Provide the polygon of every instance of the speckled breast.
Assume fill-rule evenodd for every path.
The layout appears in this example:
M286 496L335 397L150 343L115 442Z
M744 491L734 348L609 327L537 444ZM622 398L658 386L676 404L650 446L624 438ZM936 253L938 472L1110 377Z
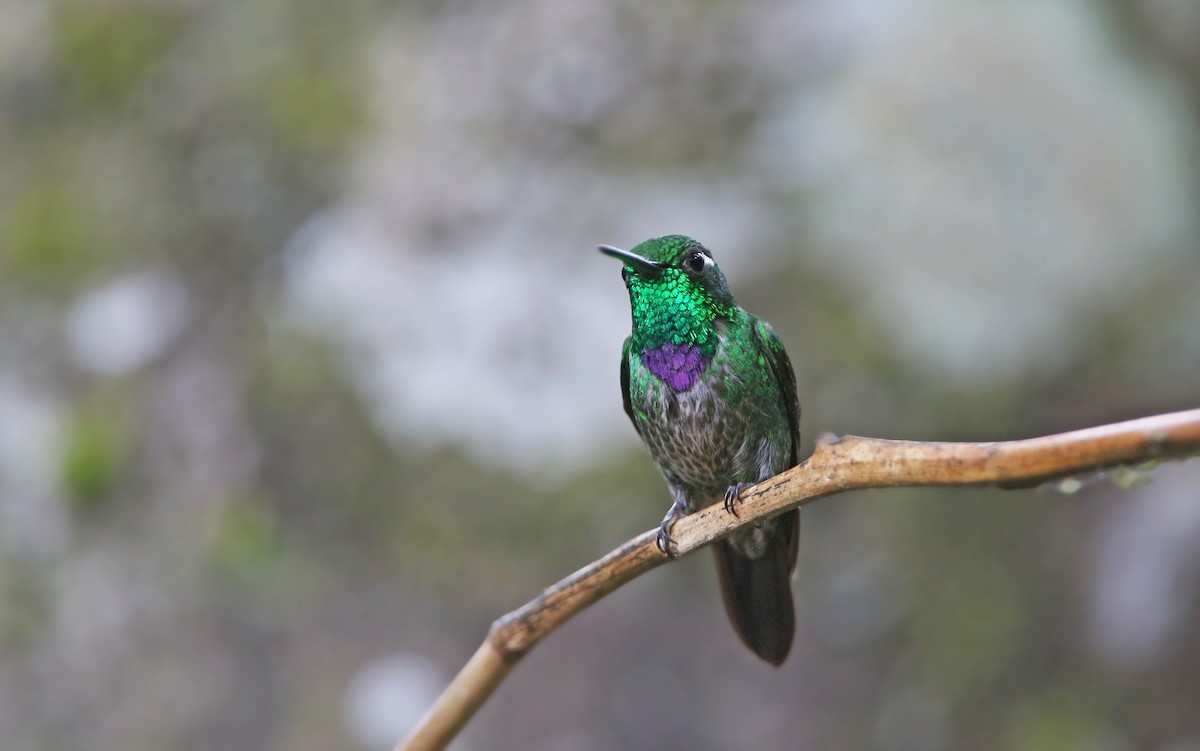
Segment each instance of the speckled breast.
M646 416L640 423L642 436L669 483L685 495L693 508L703 507L722 498L726 488L739 482L755 482L785 468L785 453L790 441L777 387L769 373L754 367L736 368L722 345L708 366L681 391L654 374L642 358L631 358L631 401L636 411Z

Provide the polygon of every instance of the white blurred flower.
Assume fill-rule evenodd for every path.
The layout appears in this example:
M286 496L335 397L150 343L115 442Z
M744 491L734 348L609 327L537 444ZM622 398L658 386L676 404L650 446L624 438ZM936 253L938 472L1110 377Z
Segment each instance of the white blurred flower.
M187 304L185 292L176 279L164 273L152 271L139 271L116 278L82 295L70 309L66 323L66 333L70 356L77 365L98 374L109 376L118 376L140 368L160 356L181 331L187 319Z
M62 412L51 399L7 373L0 372L0 535L1 547L10 548L28 556L45 559L62 550L69 541L70 525L65 505L57 490L59 457L62 439Z
M398 653L377 658L360 669L345 693L344 712L345 722L353 738L367 751L386 751L392 748L413 729L418 721L431 706L446 685L446 679L439 667L429 659L414 654Z
M804 189L804 205L819 242L807 250L848 284L917 368L963 378L1003 378L1031 370L1053 370L1078 334L1078 323L1155 279L1151 271L1186 259L1197 231L1196 192L1187 154L1195 152L1182 101L1163 79L1129 61L1094 7L1084 3L957 3L950 0L904 0L903 20L883 36L866 35L837 76L820 89L803 88L764 126L758 152L762 169Z

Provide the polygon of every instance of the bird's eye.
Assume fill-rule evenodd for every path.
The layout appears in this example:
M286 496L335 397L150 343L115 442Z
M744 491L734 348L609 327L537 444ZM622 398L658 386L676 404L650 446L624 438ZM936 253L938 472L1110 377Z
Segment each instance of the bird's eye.
M704 253L698 252L693 252L684 262L685 267L690 271L694 273L699 273L703 271L709 262L708 258Z

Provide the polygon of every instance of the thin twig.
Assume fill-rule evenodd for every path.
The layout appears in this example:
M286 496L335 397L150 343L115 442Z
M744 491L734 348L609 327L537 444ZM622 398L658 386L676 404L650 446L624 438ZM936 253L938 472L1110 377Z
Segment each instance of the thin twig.
M1058 478L1117 466L1200 455L1200 408L1049 436L1014 441L983 443L913 442L822 434L812 455L800 465L744 491L736 518L717 503L679 520L672 529L674 555L682 556L761 519L839 492L869 488L947 485L998 485L1005 488L1028 487ZM487 638L410 735L395 751L432 751L445 748L524 654L568 619L628 581L670 560L656 545L656 529L640 535L549 588L531 602L493 622Z

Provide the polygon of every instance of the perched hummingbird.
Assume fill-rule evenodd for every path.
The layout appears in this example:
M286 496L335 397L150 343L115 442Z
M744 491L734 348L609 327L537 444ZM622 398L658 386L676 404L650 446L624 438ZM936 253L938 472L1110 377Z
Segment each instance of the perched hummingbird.
M796 465L800 411L793 370L782 343L770 325L736 305L725 278L708 249L687 236L671 235L647 240L629 251L601 244L599 251L624 261L623 275L632 307L632 333L623 344L620 377L624 409L668 483L673 502L660 527L659 544L666 551L671 528L679 517L720 501L733 513L745 488ZM794 636L794 613L790 581L797 557L800 526L797 508L713 544L725 609L740 638L758 656L777 667L786 659Z

